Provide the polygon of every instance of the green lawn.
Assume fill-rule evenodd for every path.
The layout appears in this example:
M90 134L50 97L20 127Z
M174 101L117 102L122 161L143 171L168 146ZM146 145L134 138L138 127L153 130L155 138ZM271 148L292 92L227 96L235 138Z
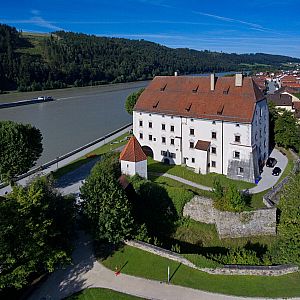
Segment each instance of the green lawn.
M292 274L278 277L246 276L233 276L211 275L185 266L178 263L146 252L129 246L123 246L125 247L115 252L111 256L101 261L105 266L113 270L118 266L123 266L122 272L127 274L163 281L167 281L167 267L169 266L171 270L171 283L188 287L219 293L242 296L269 297L291 297L300 296L300 273Z
M82 157L63 167L54 172L53 173L54 178L56 179L76 169L90 161L100 157L102 155L124 145L128 142L127 137L131 136L130 135L129 133L125 133L112 141L98 148Z
M109 289L101 288L89 288L75 294L65 299L68 300L106 300L110 299L117 300L134 300L143 299L141 298L114 291Z
M214 173L210 173L205 175L201 174L197 174L185 167L180 166L176 165L167 165L160 162L155 161L148 157L148 172L159 173L168 173L191 181L205 186L212 187L215 179L218 179L223 185L227 186L232 183L236 185L240 189L247 189L255 186L255 184L247 182L229 179L224 175Z

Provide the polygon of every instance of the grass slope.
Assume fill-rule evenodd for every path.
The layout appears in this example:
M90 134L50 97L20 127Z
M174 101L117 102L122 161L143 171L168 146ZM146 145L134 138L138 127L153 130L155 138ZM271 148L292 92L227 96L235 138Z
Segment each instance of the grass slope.
M125 247L115 252L109 257L101 261L107 267L114 270L116 266L120 267L124 266L122 272L127 274L163 281L167 281L167 268L170 267L171 271L171 283L173 284L219 293L242 296L269 297L294 297L300 295L300 272L283 276L275 277L249 276L233 276L211 275L185 266L173 261L163 258L129 246L123 246Z
M75 294L65 299L68 300L105 300L109 299L120 300L134 300L143 299L141 298L114 291L109 289L99 288L89 288Z

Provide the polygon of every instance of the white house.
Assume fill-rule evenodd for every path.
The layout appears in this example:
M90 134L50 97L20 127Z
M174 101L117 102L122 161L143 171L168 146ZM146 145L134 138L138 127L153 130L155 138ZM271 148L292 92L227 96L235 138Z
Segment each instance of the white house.
M132 176L137 174L147 179L147 158L140 145L136 138L132 136L127 144L124 148L120 155L121 169L121 173L127 175Z
M269 144L269 113L266 99L252 79L248 77L243 78L242 74L238 74L234 77L215 77L213 73L210 77L178 76L156 76L139 98L135 106L133 114L133 132L146 154L152 156L154 160L177 165L185 165L192 168L198 173L204 174L212 172L226 175L231 178L253 182L259 175L259 167L268 158Z

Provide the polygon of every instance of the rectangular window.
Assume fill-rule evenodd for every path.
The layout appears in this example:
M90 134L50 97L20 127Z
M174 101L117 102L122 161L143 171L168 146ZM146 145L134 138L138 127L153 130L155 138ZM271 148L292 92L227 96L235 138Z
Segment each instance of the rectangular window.
M143 121L141 119L139 122L139 126L142 127L143 125Z
M162 130L165 130L165 124L162 124Z
M161 155L163 156L167 156L167 151L161 151Z
M216 161L211 161L211 167L215 168L216 166Z
M241 141L241 139L239 135L235 135L235 142L240 143Z
M170 127L170 131L173 132L174 132L174 126L172 124Z
M194 148L194 142L190 142L190 148Z
M238 174L243 174L244 172L244 168L242 167L238 167Z
M143 139L143 133L140 133L139 135L140 139Z
M234 158L236 159L240 159L240 152L236 151L234 151Z
M149 128L152 128L152 122L149 122Z
M174 140L175 139L171 138L170 143L172 145L174 145Z
M212 154L216 154L216 147L211 147L211 152Z
M172 158L176 158L176 154L174 153L169 153L169 157Z
M149 135L149 141L152 141L152 135Z
M217 137L217 133L216 132L212 132L212 139L216 139Z
M195 163L195 158L192 158L192 163Z
M165 144L166 142L166 138L164 137L162 137L162 143Z
M191 128L190 131L190 135L193 135L194 137L194 129Z

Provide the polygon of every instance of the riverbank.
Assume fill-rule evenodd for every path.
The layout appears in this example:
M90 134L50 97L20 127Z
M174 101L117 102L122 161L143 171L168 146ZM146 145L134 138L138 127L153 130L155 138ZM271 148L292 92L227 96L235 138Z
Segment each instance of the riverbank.
M22 175L17 178L17 183L24 186L29 182L37 175L44 176L53 173L59 169L64 167L72 163L77 160L82 159L85 155L89 155L93 151L106 144L108 144L115 139L130 131L132 128L132 123L130 123L96 140L81 147L70 152L51 161L40 166L34 168L28 172ZM0 187L0 196L10 192L11 188L9 185L3 184Z
M30 100L24 100L12 102L2 103L0 103L0 109L13 107L26 105L42 103L47 102L54 101L54 99L44 99L46 100L40 99L32 99Z
M150 81L137 81L135 82L121 83L101 85L94 86L76 87L72 87L60 89L44 90L40 91L26 92L20 92L16 91L10 92L4 94L0 94L0 103L20 101L23 100L36 98L42 95L49 95L58 100L61 100L61 98L79 96L83 95L87 95L99 92L108 92L114 90L132 88L136 87L139 88L145 87Z

